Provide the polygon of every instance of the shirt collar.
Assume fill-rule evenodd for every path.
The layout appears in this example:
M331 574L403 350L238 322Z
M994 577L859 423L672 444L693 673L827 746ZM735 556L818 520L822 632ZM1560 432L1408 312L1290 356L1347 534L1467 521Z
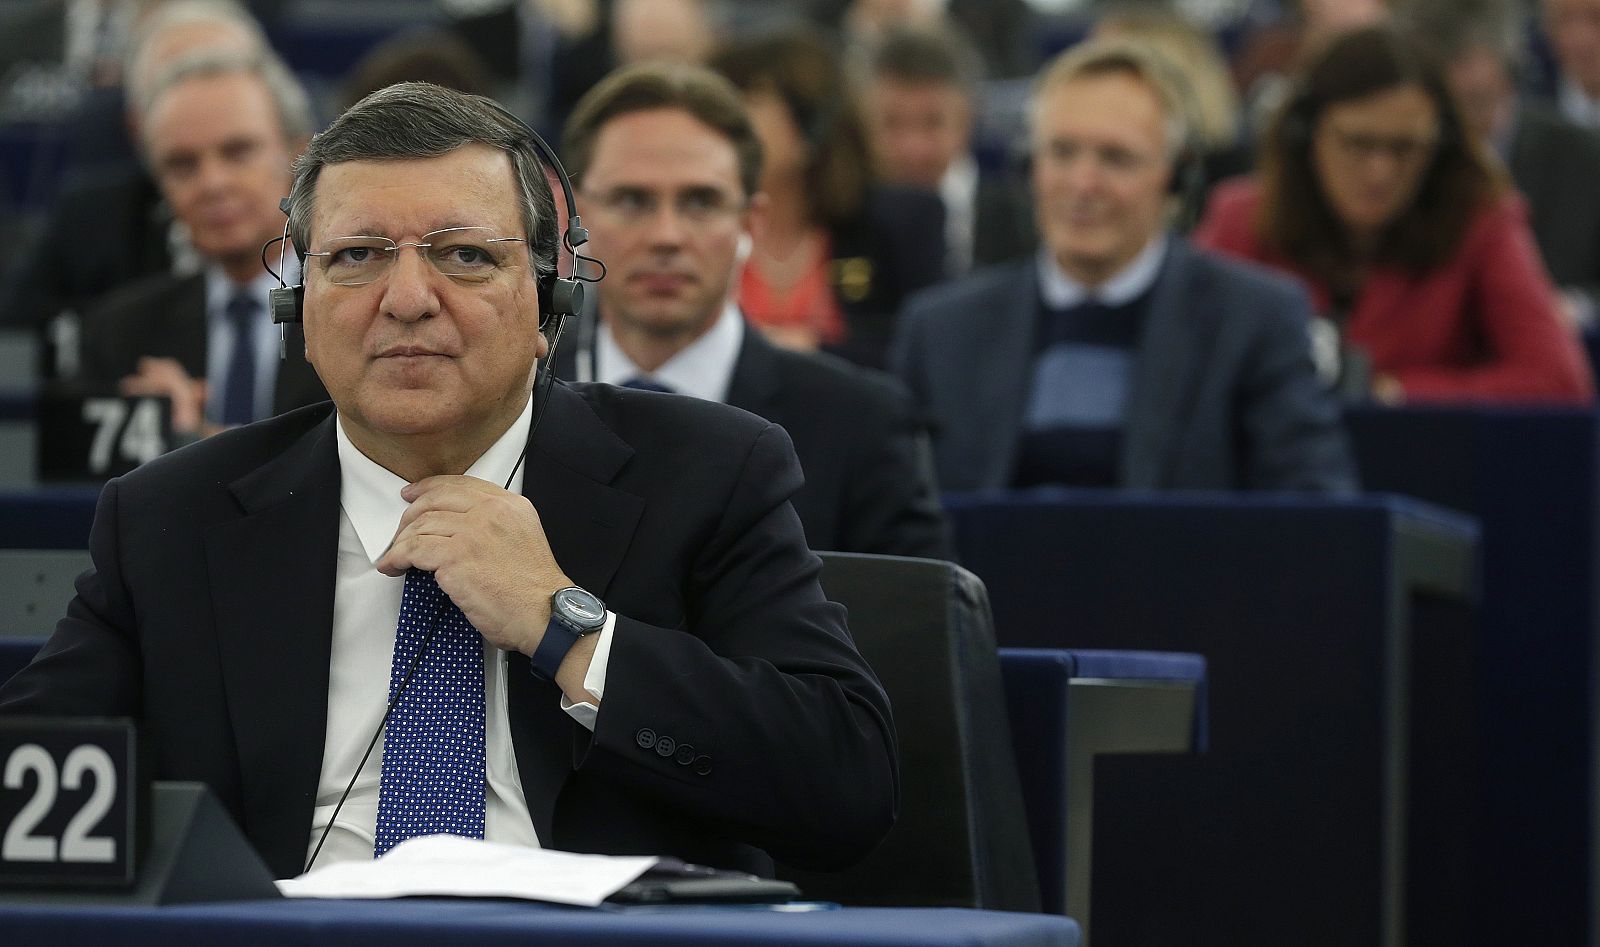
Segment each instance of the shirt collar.
M1098 287L1086 287L1064 272L1047 248L1041 248L1038 255L1038 266L1040 293L1047 306L1054 309L1063 309L1093 300L1112 306L1123 305L1141 296L1151 288L1158 277L1168 243L1166 232L1157 234L1129 264Z
M640 376L648 376L682 394L717 402L725 400L745 331L743 319L735 304L725 303L721 312L709 330L670 358L654 372L645 372L632 362L617 343L608 322L601 320L596 342L597 366L595 380L616 385Z
M340 502L370 560L375 563L388 548L408 503L399 494L407 482L367 457L350 441L340 416L336 421L337 452L340 464ZM466 471L468 475L503 487L514 466L516 471L507 489L520 494L526 465L517 463L526 445L532 416L531 396L517 419Z
M972 205L975 199L979 175L977 163L970 154L963 153L953 160L940 180L938 190L941 198L947 207L967 207Z
M1558 89L1558 104L1560 109L1569 120L1585 126L1594 126L1600 123L1600 105L1590 98L1574 80L1563 76Z

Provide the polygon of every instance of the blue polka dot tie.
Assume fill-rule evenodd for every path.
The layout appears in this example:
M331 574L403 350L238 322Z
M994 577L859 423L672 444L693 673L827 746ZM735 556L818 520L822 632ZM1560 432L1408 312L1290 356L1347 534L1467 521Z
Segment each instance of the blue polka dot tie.
M380 856L406 838L441 833L483 839L485 814L485 723L483 642L478 632L438 586L433 573L412 569L406 575L391 671L390 702L410 671L411 679L389 717L385 735L374 856ZM415 670L410 670L431 626L435 629Z

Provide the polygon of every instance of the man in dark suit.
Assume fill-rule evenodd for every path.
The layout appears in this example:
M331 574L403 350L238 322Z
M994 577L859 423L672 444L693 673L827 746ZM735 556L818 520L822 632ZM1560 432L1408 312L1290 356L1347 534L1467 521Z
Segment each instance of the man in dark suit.
M598 324L579 335L577 349L560 363L562 376L618 384L648 384L745 409L782 425L793 440L807 479L794 501L812 548L931 557L948 556L946 534L927 459L926 437L915 422L909 397L893 379L835 358L780 349L748 326L730 299L751 226L759 226L765 198L758 191L760 153L754 131L735 88L708 69L651 64L627 69L606 79L579 102L567 126L564 151L579 188L578 204L597 252L607 261L608 277L598 285Z
M886 180L936 192L944 205L947 272L952 278L965 275L974 267L1016 260L1033 250L1036 241L1030 224L1031 202L1023 185L1008 174L980 167L971 150L980 66L975 52L953 28L896 29L888 34L874 52L863 97L865 117L875 155Z
M290 165L312 130L308 99L288 71L267 53L203 52L177 59L152 84L140 111L144 151L163 194L206 266L193 276L156 275L127 285L104 299L84 316L81 373L88 382L118 383L127 394L162 394L172 399L175 431L205 434L325 399L327 393L304 360L280 358L280 334L270 322L266 293L279 282L263 264L261 247L282 233L278 198L288 187Z
M669 854L712 865L767 870L772 855L797 864L840 865L872 848L891 824L898 785L888 700L851 642L840 607L825 600L789 498L802 478L782 428L722 405L598 385L531 384L550 341L538 330L566 289L555 282L558 233L551 194L524 126L489 101L423 84L399 84L366 97L314 140L299 163L288 207L294 246L305 248L304 349L334 400L211 437L108 484L90 537L94 566L39 659L0 689L0 711L137 715L152 749L155 777L208 782L278 875L296 874L326 837L319 861L372 858L409 837L440 832L588 852ZM382 725L381 753L363 770L363 749Z
M1039 484L1206 489L1347 489L1355 482L1335 400L1316 378L1309 351L1309 305L1302 292L1276 277L1196 251L1167 230L1169 187L1188 123L1180 92L1163 64L1139 46L1109 39L1080 46L1049 66L1032 104L1034 188L1043 249L1033 261L987 270L914 299L902 314L891 362L934 418L937 474L946 490L998 489Z
M1523 59L1522 21L1511 10L1470 12L1441 4L1422 20L1420 34L1438 47L1447 67L1446 75L1457 98L1467 132L1506 164L1517 187L1527 200L1530 224L1547 269L1561 291L1564 311L1576 324L1593 325L1600 294L1600 166L1600 131L1575 123L1547 103L1519 100L1516 76Z

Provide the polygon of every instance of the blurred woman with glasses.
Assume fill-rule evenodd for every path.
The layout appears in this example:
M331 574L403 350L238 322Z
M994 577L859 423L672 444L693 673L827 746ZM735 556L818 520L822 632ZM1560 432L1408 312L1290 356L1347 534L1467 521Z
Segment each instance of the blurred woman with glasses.
M1531 237L1522 200L1464 130L1439 68L1412 39L1388 26L1359 29L1330 42L1312 62L1264 137L1259 175L1219 186L1196 235L1197 243L1281 269L1307 284L1323 316L1321 346L1347 394L1386 402L1503 401L1592 402L1592 377L1577 339L1558 317L1557 297Z

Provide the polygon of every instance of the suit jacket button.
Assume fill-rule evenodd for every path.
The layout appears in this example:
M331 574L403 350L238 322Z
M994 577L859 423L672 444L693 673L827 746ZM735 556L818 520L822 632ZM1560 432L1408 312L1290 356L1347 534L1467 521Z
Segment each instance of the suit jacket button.
M671 758L674 754L677 744L670 736L661 735L656 738L655 750L659 756L666 758Z
M695 750L693 746L688 744L679 744L676 751L675 760L679 765L688 766L692 764L696 756Z
M694 760L694 772L701 776L705 776L710 774L712 770L712 761L710 757L706 755L701 755Z
M649 728L641 728L636 734L636 741L639 747L645 749L649 749L655 746L657 742L657 737L654 731Z

